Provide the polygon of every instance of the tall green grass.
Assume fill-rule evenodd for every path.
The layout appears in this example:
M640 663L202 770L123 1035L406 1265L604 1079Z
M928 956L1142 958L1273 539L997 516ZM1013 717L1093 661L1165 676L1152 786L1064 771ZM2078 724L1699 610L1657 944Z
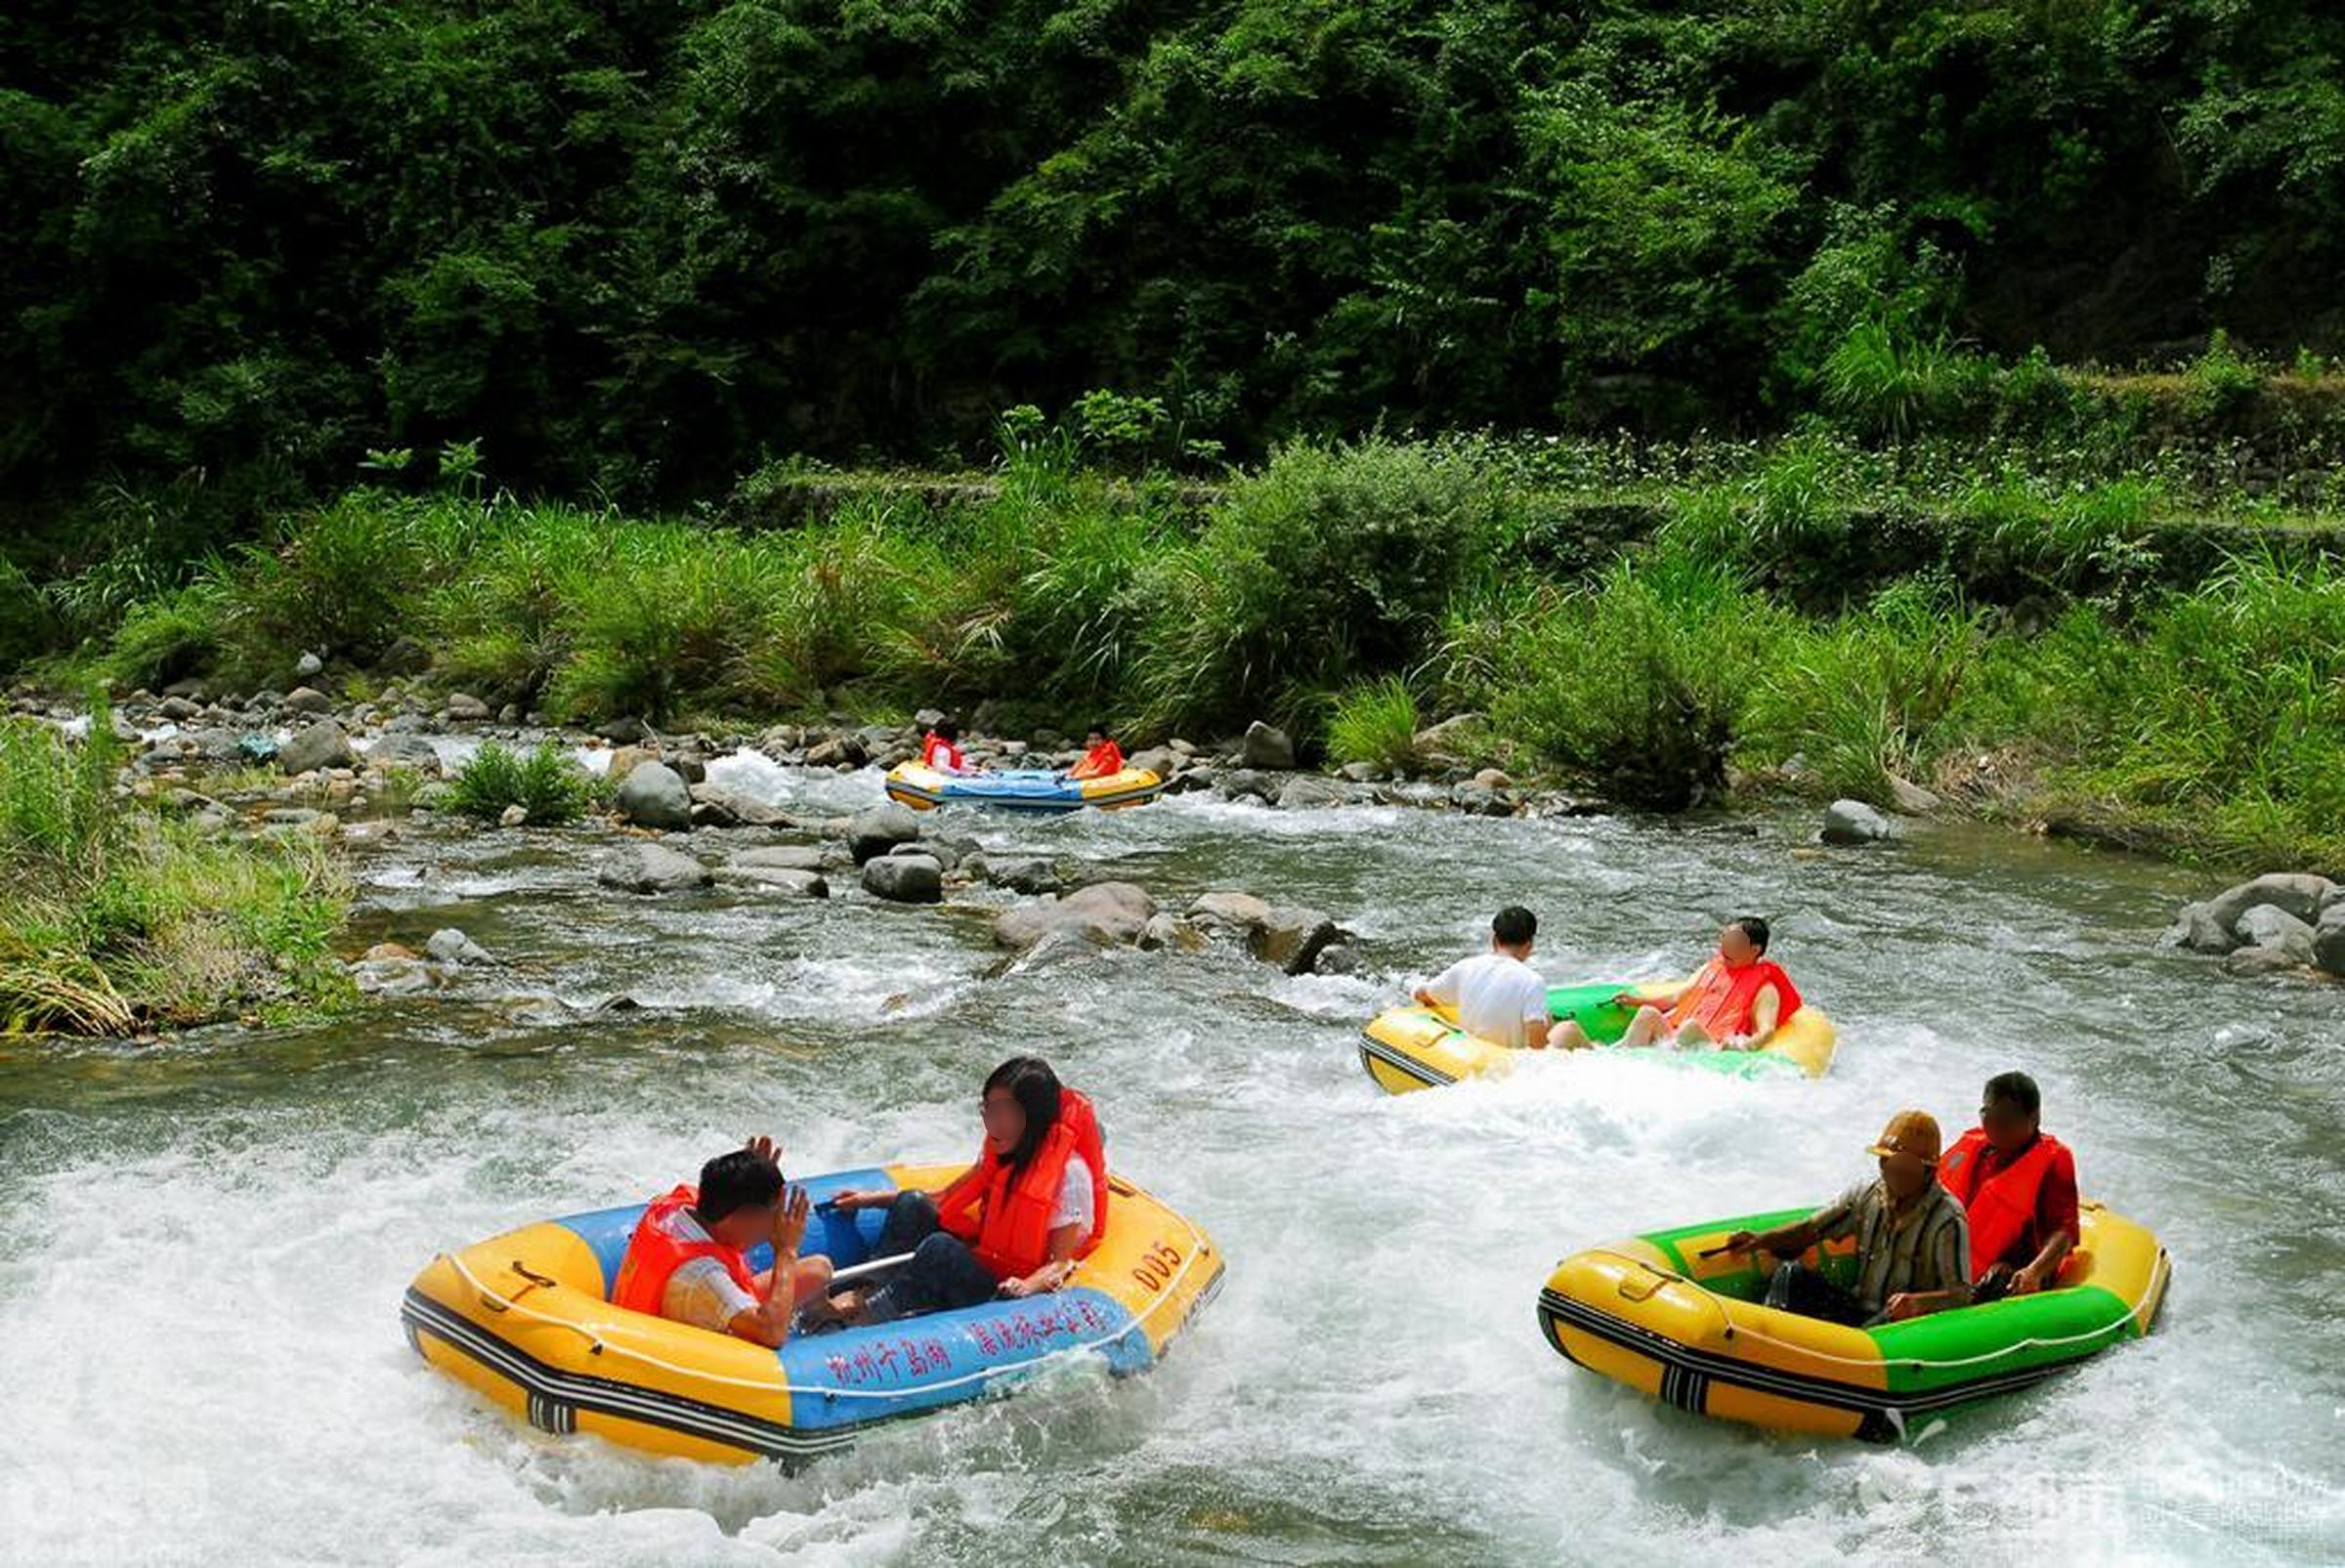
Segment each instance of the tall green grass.
M71 744L53 729L21 719L0 722L0 1033L117 1035L200 1023L248 1011L333 1002L347 987L328 945L347 902L347 887L327 851L314 840L212 838L116 798L108 715L101 707L85 742Z
M574 822L584 816L596 797L595 784L555 742L547 742L522 755L494 742L488 742L469 759L448 784L448 808L480 820L496 821L512 806L521 806L531 826L554 826Z

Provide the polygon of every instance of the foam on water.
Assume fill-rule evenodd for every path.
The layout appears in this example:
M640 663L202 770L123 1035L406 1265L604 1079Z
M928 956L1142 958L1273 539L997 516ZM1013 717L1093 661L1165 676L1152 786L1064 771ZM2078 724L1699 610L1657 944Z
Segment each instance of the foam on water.
M943 911L594 895L594 838L546 835L521 851L463 833L400 846L444 900L381 919L463 923L507 961L448 1001L402 1003L321 1031L207 1038L146 1054L0 1046L0 1336L10 1351L0 1447L0 1526L26 1561L346 1562L1567 1562L1685 1557L2290 1562L2345 1555L2335 1461L2345 1377L2322 1349L2345 1234L2345 1191L2329 1142L2341 1091L2332 997L2301 988L2234 986L2142 944L2186 879L2127 863L1954 848L1816 861L1796 836L1401 817L1371 831L1291 836L1282 814L1188 805L1014 826L973 818L985 837L1146 871L1168 904L1215 885L1305 899L1377 932L1387 980L1282 976L1240 957L1130 954L983 982L984 937ZM546 1215L643 1197L752 1130L781 1134L793 1171L968 1153L977 1080L1000 1056L1033 1048L1101 1099L1114 1164L1207 1226L1230 1261L1224 1293L1162 1369L908 1424L797 1475L657 1462L523 1428L420 1366L397 1332L399 1292L434 1251ZM1988 1071L2032 1068L2095 1192L2156 1227L2178 1261L2159 1333L1894 1452L1773 1437L1685 1417L1568 1367L1535 1330L1536 1289L1565 1250L1657 1224L1821 1200L1867 1171L1863 1144L1904 1103L1961 1122ZM1681 968L1717 916L1752 906L1778 917L1779 954L1843 1024L1842 1057L1823 1081L1736 1081L1633 1058L1530 1057L1507 1080L1385 1099L1356 1066L1356 1026L1400 984L1476 944L1491 905L1518 896L1544 912L1539 960L1556 979ZM518 976L573 996L624 984L654 1013L439 1038L428 1020ZM757 777L758 793L836 811L877 797L874 775Z

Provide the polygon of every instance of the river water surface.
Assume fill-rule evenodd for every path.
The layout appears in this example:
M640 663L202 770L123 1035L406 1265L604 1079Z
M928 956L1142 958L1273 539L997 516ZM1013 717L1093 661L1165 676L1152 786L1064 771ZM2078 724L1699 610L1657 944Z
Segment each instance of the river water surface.
M360 859L362 941L462 925L500 963L317 1030L219 1032L147 1050L0 1045L0 1526L22 1562L1489 1563L2015 1560L2293 1562L2345 1560L2345 1340L2332 1314L2345 1273L2345 993L2302 983L2234 981L2153 939L2202 878L2124 858L1949 828L1879 851L1819 853L1805 816L1701 824L1479 820L1377 807L1288 813L1188 795L1111 817L957 822L990 846L1054 854L1145 885L1171 907L1217 886L1324 907L1357 933L1380 978L1286 978L1238 954L1123 954L1001 979L981 912L712 893L636 900L594 885L616 834L416 829ZM1101 1103L1114 1165L1200 1221L1228 1256L1226 1288L1157 1372L1120 1384L1098 1378L898 1428L803 1471L706 1469L529 1431L421 1366L396 1323L404 1284L436 1251L549 1214L643 1199L752 1131L776 1133L800 1170L973 1152L982 1074L1012 1052L1039 1051ZM1904 1104L1966 1126L1985 1076L2019 1065L2044 1084L2047 1124L2078 1150L2085 1191L2153 1225L2175 1257L2175 1282L2156 1335L1895 1451L1783 1438L1688 1418L1567 1366L1535 1328L1535 1293L1559 1254L1632 1229L1823 1199L1868 1170L1863 1145ZM1773 918L1777 955L1843 1026L1836 1069L1820 1082L1727 1082L1645 1063L1537 1059L1509 1081L1386 1099L1356 1064L1356 1027L1416 973L1482 945L1490 909L1519 899L1542 915L1538 961L1553 980L1682 971L1732 913ZM725 781L806 810L849 811L878 798L876 776L790 773L744 757Z

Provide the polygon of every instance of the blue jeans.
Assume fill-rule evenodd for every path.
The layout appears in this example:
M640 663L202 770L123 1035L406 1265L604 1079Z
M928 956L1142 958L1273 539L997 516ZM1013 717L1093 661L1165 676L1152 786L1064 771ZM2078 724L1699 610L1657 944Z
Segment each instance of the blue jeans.
M875 1258L911 1253L911 1260L885 1277L885 1282L864 1297L867 1319L874 1323L970 1306L995 1297L999 1283L959 1238L942 1230L933 1199L923 1191L905 1191L893 1199L873 1254Z

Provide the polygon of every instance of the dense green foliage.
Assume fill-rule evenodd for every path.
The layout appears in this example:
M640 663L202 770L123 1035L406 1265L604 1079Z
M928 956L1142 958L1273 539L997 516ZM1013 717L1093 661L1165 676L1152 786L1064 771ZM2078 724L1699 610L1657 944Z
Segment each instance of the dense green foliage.
M1010 732L1115 718L1134 741L1220 738L1264 715L1333 759L1413 770L1428 765L1421 728L1464 712L1485 715L1471 754L1593 781L1621 801L1668 810L1724 796L1739 772L1817 793L1890 800L1896 779L1929 784L1990 814L2107 822L2146 841L2217 856L2345 855L2345 580L2337 527L2249 510L2239 525L2171 520L2171 477L2136 472L2093 484L1999 465L1966 477L1919 451L1877 457L1827 440L1684 454L1640 476L1604 449L1374 441L1284 448L1204 504L1078 467L1062 442L1016 447L992 487L961 487L933 506L887 487L847 492L831 517L762 533L490 498L355 490L291 521L272 547L240 551L132 611L98 662L128 683L194 669L232 687L280 681L300 649L320 650L363 682L377 657L428 659L432 679L574 722L635 714L671 726L945 704ZM580 784L563 757L485 750L455 785L465 809L561 821Z
M0 267L0 462L12 493L99 507L103 535L175 567L279 501L344 484L362 459L398 476L453 441L517 490L666 503L717 493L768 454L967 451L1012 403L1062 410L1129 458L1259 452L1293 435L1592 424L1744 426L1820 407L1853 429L1891 436L2046 378L1999 371L2041 343L2062 362L2189 359L2218 326L2271 359L2339 347L2345 248L2345 15L2302 0L1855 5L1836 0L1712 0L1555 6L1512 0L1035 0L985 8L928 0L693 0L675 5L352 0L85 7L26 0L0 26L0 200L14 221ZM2209 406L2238 396L2238 378L2208 375Z
M565 825L582 818L595 798L594 784L557 744L545 742L523 756L494 742L488 742L466 762L449 783L447 799L448 808L479 819L496 822L510 807L521 807L530 826Z
M49 727L22 720L0 721L0 1031L124 1035L331 998L348 989L328 945L347 901L347 891L321 846L310 839L211 836L116 797L118 750L102 707L84 743L69 743Z

